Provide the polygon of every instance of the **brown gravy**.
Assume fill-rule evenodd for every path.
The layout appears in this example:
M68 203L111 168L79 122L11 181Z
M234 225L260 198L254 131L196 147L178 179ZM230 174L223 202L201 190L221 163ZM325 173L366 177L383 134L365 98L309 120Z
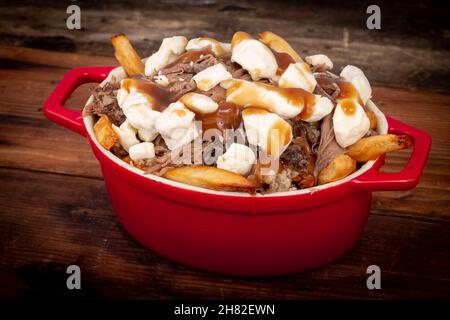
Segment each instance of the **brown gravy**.
M231 129L235 130L238 129L241 123L242 119L241 111L240 107L235 104L226 102L221 102L216 112L208 114L196 114L196 119L202 122L202 128L203 132L209 129L218 129L223 132L227 129Z
M334 82L339 86L339 87L341 91L339 97L338 95L338 99L342 100L347 98L354 99L362 106L364 107L364 104L358 92L351 82L350 84L350 82L340 79L339 79Z
M236 96L234 102L245 107L252 103L253 106L263 108L272 112L271 106L260 96L260 92L252 84L269 91L276 92L281 96L288 100L290 104L302 109L306 107L312 108L315 101L315 96L307 91L299 88L283 88L259 82L235 81L231 86L227 88L227 96L231 95L234 91L240 89L243 85L247 91Z
M305 120L311 117L314 112L315 100L315 96L312 94L309 95L305 97L305 102L304 107L302 111L299 116L301 118L299 119Z
M348 98L341 100L339 103L343 112L347 115L350 116L354 115L356 108L355 100L350 98Z
M122 81L122 88L129 92L132 86L133 87L142 94L146 97L152 108L157 111L162 111L172 102L171 97L169 91L159 87L154 83L147 80L141 79L131 78L127 78Z
M278 67L276 75L282 75L287 68L288 68L291 63L295 63L295 61L289 54L282 52L278 52L274 50L272 50L273 55L274 54Z

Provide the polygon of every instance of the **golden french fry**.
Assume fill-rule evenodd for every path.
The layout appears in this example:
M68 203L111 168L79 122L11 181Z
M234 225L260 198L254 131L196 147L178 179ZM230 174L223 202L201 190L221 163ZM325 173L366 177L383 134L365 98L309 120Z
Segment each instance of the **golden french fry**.
M370 122L370 129L372 130L376 130L378 125L376 116L374 112L370 111L366 111L366 114Z
M344 178L352 173L356 171L356 161L348 156L344 154L340 154L326 167L320 172L318 179L319 185L339 180Z
M119 34L112 37L111 42L115 50L115 55L117 59L128 75L131 76L142 74L144 74L144 65L139 56L133 47L129 40L125 34Z
M99 142L105 149L109 150L115 145L118 140L118 136L115 132L112 127L112 124L108 116L104 115L100 117L100 118L95 124L93 128L94 133L96 137Z
M233 36L231 42L231 47L232 49L241 42L241 41L246 40L252 39L252 36L245 32L241 31L237 31Z
M238 174L225 170L214 167L204 166L183 166L170 170L163 175L163 177L176 181L184 183L209 189L227 191L253 191L255 188L251 182L242 176Z
M346 154L352 158L359 162L364 162L375 159L379 156L385 153L410 148L412 145L412 140L409 136L405 135L384 134L378 135L360 139L359 141L352 145L347 148Z
M303 61L302 59L296 52L289 44L289 43L279 36L269 31L264 31L266 32L262 32L259 36L259 40L266 44L268 47L275 51L289 54L296 62L300 62Z

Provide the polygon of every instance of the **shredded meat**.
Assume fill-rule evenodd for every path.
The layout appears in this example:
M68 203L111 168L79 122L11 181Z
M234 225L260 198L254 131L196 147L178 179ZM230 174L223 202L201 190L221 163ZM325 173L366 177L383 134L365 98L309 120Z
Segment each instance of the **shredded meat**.
M298 172L295 171L290 168L285 168L287 169L284 169L275 176L271 182L267 190L265 190L265 194L266 193L280 192L293 190L297 189L292 185L293 178L297 176Z
M210 51L206 51L206 53L199 56L197 59L191 60L189 55L182 56L175 62L160 70L159 74L167 77L169 82L167 88L171 94L173 100L176 100L186 93L192 91L196 91L211 97L211 98L217 102L221 102L225 100L225 90L219 86L217 86L207 92L197 89L195 82L192 78L196 74L207 68L219 63L223 63L234 78L239 79L251 80L250 76L246 70L236 63L231 62L230 56L226 56L218 58Z
M215 145L219 143L223 146L221 142L204 141L201 145L201 150L195 150L195 143L193 140L190 144L189 150L190 154L184 154L185 148L181 148L176 151L170 151L160 135L153 141L155 148L155 157L151 159L141 161L134 164L137 167L149 174L154 174L160 176L164 175L168 171L177 167L189 165L215 165L218 155L216 155L210 150L213 150ZM172 157L173 155L177 155L181 160L174 163Z
M167 89L168 89L171 95L172 100L177 100L187 93L196 89L196 82L192 79L193 75L188 73L184 74L168 74L167 77L169 81L169 85Z
M193 73L198 73L209 67L210 67L220 62L213 54L207 54L202 56L197 60L193 62Z
M191 69L188 63L181 63L160 71L160 74L166 76L168 80L169 84L166 88L171 94L172 99L176 100L186 93L195 89L196 85L192 78L194 74L187 72Z
M280 157L280 161L284 168L288 168L292 170L298 174L291 178L293 182L297 187L299 189L310 187L314 185L315 181L313 174L316 156L308 142L306 136L302 136L300 137L294 138L290 145Z
M321 72L321 73L314 74L317 81L317 83L316 88L314 93L322 95L327 97L330 99L336 104L336 100L340 94L341 91L339 87L336 83L337 76L329 72Z
M219 59L215 57L213 53L208 53L207 54L205 50L205 54L200 55L197 59L191 60L189 56L181 56L178 60L171 64L160 70L159 74L163 75L176 74L181 74L186 73L195 74L200 72L205 69L218 63L219 63Z
M216 102L219 103L225 101L226 97L226 90L220 86L215 86L215 87L208 91L203 91L198 89L197 92L208 96Z
M314 169L313 174L316 179L322 169L323 169L338 155L344 152L344 149L340 147L336 140L332 121L333 111L323 119L320 126L320 140L316 150L317 158ZM338 77L330 72L320 72L315 74L317 82L316 88L314 93L328 97L335 104L337 103L337 99L341 92L339 86L335 83Z
M114 84L108 83L103 87L98 86L92 90L93 100L90 104L86 105L83 111L83 116L96 114L94 115L104 115L108 116L113 123L118 126L124 122L126 118L118 104L116 96L117 91L119 88L119 84Z
M155 157L151 159L143 160L136 163L135 162L135 166L143 170L147 173L155 174L156 175L161 176L171 169L181 166L183 164L176 164L172 163L171 152L168 148L163 139L159 134L158 137L153 141L155 150Z
M184 57L180 57L177 61L160 70L159 74L167 77L169 82L167 88L171 94L173 100L177 100L186 93L196 89L195 81L192 79L194 75L209 67L219 63L219 60L211 53L207 53L199 56L198 59L192 60L188 59L188 56Z
M224 57L222 62L223 62L228 71L232 76L232 77L236 79L247 80L249 81L252 80L250 74L243 68L238 64L231 61L231 57Z
M280 157L280 161L283 168L287 169L291 169L292 181L295 186L299 189L310 187L315 184L315 179L313 174L316 158L316 151L320 138L319 123L310 123L303 121L298 118L290 120L293 130L293 139L291 143ZM292 171L296 173L296 175L292 175ZM284 174L282 170L280 174Z
M344 153L344 149L337 143L334 132L332 118L332 114L330 114L324 118L321 125L321 137L319 147L317 152L318 156L315 166L314 171L314 176L317 178L321 170L325 168L338 155Z
M315 123L308 123L297 118L290 120L293 130L293 139L291 143L283 153L280 158L280 170L275 176L269 177L261 177L256 169L251 177L254 181L267 184L265 192L270 192L268 193L307 188L315 185L315 178L313 174L316 158L316 154L314 150L317 146L320 138L319 124Z
M309 144L313 150L318 146L320 138L320 126L318 122L314 123L310 123L303 121L298 118L294 118L291 122L293 133L293 138L305 136Z

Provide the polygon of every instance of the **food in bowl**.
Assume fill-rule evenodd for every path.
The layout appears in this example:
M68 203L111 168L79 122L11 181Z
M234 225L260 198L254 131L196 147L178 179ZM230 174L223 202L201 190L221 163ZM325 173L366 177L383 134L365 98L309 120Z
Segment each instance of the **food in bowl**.
M102 146L127 163L147 173L184 183L214 190L271 193L303 189L340 180L355 172L361 165L385 153L412 147L412 139L406 135L382 134L378 132L377 116L367 107L372 91L369 82L361 69L351 65L345 66L338 76L332 73L333 63L326 55L319 54L301 58L286 41L274 33L265 31L257 39L244 32L236 32L229 44L210 38L189 39L179 36L164 38L159 50L142 61L125 34L116 35L112 39L116 57L127 74L122 80L114 78L93 90L93 98L84 108L84 116L94 115L96 119L93 130L97 140Z

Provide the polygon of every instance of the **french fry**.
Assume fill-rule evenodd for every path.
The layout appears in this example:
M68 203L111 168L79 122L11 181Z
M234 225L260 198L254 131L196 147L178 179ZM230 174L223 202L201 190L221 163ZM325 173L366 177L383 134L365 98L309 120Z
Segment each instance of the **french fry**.
M320 185L342 179L356 171L356 161L348 156L344 154L340 154L326 167L320 172L318 179Z
M128 75L131 76L142 74L144 74L144 65L139 56L133 47L129 40L125 34L119 34L112 37L111 42L115 50L115 55L117 59Z
M114 130L113 130L111 121L110 120L107 115L104 115L100 117L100 118L95 124L93 128L94 133L96 137L99 142L105 149L109 150L115 145L118 140L118 137Z
M268 47L275 51L289 54L296 62L300 62L303 61L302 59L290 45L284 39L270 31L264 31L266 32L262 32L259 36L259 40L266 44Z
M359 141L352 145L348 147L346 154L358 162L364 162L375 159L379 156L385 153L410 148L412 145L412 140L409 136L405 135L383 134L382 135L378 135L360 139Z
M370 111L366 111L366 114L370 122L370 129L372 130L376 130L378 125L376 116L374 112Z
M232 49L240 43L241 41L246 40L252 39L252 38L248 33L241 31L237 31L233 36L231 42L231 47Z
M255 188L252 183L241 175L228 171L214 167L204 166L183 166L170 170L163 175L163 177L176 181L192 185L209 189L227 191L253 191Z

